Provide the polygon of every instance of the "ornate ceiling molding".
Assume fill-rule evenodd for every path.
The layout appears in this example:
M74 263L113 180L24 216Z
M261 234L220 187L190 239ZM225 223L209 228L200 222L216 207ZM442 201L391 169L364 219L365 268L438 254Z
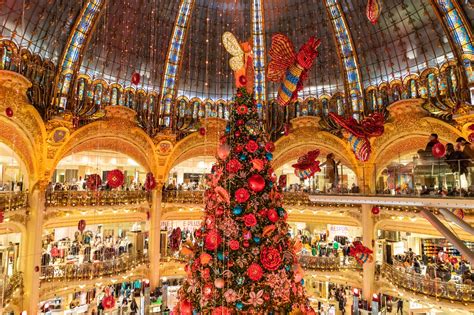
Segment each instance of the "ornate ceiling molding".
M338 0L326 0L325 2L328 14L331 21L332 30L335 38L337 50L345 76L346 99L350 100L352 112L355 118L359 120L360 114L364 112L364 102L363 91L364 91L361 79L360 66L358 61L357 54L347 22L344 13L341 8Z
M265 45L265 36L264 15L263 0L252 0L251 14L252 22L252 37L253 59L255 71L255 97L258 103L257 105L261 108L266 103L265 68L266 62L265 58L266 54Z

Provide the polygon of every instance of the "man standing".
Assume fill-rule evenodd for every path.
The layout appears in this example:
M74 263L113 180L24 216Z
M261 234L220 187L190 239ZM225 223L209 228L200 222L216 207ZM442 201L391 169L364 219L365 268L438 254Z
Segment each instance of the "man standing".
M397 302L397 315L399 314L399 312L403 315L403 300L401 299L400 298Z

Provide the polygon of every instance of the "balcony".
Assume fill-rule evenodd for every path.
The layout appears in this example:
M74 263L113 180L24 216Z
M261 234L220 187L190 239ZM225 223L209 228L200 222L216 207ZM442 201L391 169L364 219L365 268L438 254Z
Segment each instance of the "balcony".
M382 277L389 281L396 287L405 289L412 292L435 297L438 299L446 299L452 301L467 303L474 303L474 285L459 284L454 282L448 282L430 278L416 274L406 272L402 270L398 269L391 265L383 264L381 270Z
M21 272L17 272L12 275L12 276L0 281L0 299L1 297L0 309L9 303L13 298L15 294L23 289L23 276Z
M66 207L109 206L116 206L137 205L146 202L150 200L150 196L148 192L140 190L134 191L62 191L46 192L46 207Z
M25 192L13 192L9 191L7 192L0 192L0 209L2 209L6 212L13 211L21 209L28 207L28 194Z
M351 257L342 258L340 257L324 257L305 255L299 256L299 261L302 267L306 270L331 271L356 270L362 270L362 267Z
M120 274L125 273L143 264L148 264L148 256L132 256L126 255L121 257L111 260L80 263L74 262L50 265L41 267L41 274L40 278L42 282L54 282L65 281L69 282L74 281L88 280L108 276L116 276Z

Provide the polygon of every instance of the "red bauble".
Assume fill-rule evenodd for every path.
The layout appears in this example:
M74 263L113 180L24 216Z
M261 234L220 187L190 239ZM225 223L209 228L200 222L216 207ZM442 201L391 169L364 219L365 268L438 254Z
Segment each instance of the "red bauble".
M251 190L255 192L259 192L265 189L265 180L262 176L258 174L254 174L248 179L248 183Z
M198 132L199 132L200 135L203 136L206 134L206 129L204 127L200 127Z
M242 76L239 76L239 83L243 86L244 84L245 86L247 82L247 78L243 75L240 75Z
M372 214L377 215L380 213L380 208L377 206L373 206L371 210Z
M155 189L157 184L155 179L153 173L149 172L150 173L147 173L144 186L145 186L146 191L150 191L154 189Z
M473 132L469 134L468 139L469 142L474 142L474 132Z
M102 305L106 310L109 309L113 308L115 305L115 300L113 296L107 296L102 299Z
M222 238L218 231L216 230L212 230L208 232L205 238L205 248L212 251L217 249L221 243L222 242Z
M101 177L97 174L92 174L87 177L86 186L89 190L93 190L93 191L97 190L100 185L101 187L102 182Z
M247 271L247 274L250 279L254 281L258 281L262 278L263 274L263 271L259 264L255 263L252 263L249 267Z
M108 185L112 188L116 188L122 186L124 182L124 175L121 170L115 169L113 170L108 172L107 177L107 181Z
M275 150L275 146L273 142L269 142L265 144L265 150L268 152L273 152Z
M132 74L131 83L135 85L138 85L140 82L140 74L136 72Z
M444 145L441 143L437 143L433 146L432 151L432 153L435 158L439 158L443 157L446 153L446 149Z
M234 136L238 138L239 137L241 136L241 133L238 129L234 134Z
M7 117L11 118L14 114L13 109L11 107L7 107L5 110L5 113Z
M78 223L78 230L82 233L85 229L86 225L86 221L83 219L81 219Z
M244 124L245 123L242 119L238 119L240 120L237 120L237 126L240 126Z
M278 221L279 217L278 214L275 209L270 209L269 211L268 209L267 215L268 219L272 222L274 223L274 222Z
M192 315L192 305L190 301L188 300L182 300L180 303L179 308L180 314L183 315Z
M244 240L243 243L242 243L245 248L249 247L250 244L248 240Z

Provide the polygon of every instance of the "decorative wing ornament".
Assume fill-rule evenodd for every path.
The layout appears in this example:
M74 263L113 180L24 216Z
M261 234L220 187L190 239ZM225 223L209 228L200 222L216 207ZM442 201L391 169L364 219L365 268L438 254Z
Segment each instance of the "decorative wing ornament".
M298 158L297 163L291 166L295 169L294 172L296 176L303 180L313 176L315 172L319 172L321 170L319 166L320 162L317 158L320 154L320 150L316 149L316 150L308 152L304 155Z
M235 36L230 32L225 32L222 36L222 42L226 51L230 53L232 57L229 59L229 64L234 73L236 85L237 88L242 87L246 87L248 93L252 94L254 87L254 68L253 63L252 48L249 42L239 43Z

